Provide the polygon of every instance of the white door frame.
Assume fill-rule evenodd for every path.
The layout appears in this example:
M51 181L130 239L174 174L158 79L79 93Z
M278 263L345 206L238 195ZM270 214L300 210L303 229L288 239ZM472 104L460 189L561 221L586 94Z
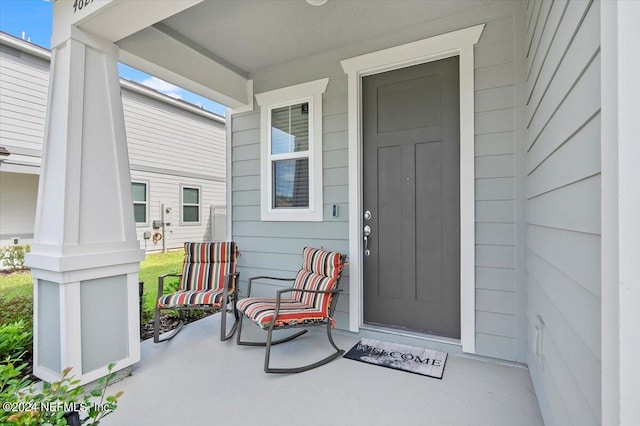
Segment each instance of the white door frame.
M362 193L362 124L361 85L362 77L459 55L460 77L460 237L461 270L460 274L461 296L461 345L464 352L475 353L475 225L474 108L474 48L484 28L483 24L340 61L343 69L348 76L348 95L349 201L350 314L349 331L358 332L363 322L363 294Z

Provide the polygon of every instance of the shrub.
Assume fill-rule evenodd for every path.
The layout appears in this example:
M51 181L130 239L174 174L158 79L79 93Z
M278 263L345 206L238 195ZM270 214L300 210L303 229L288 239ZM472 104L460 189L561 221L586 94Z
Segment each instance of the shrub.
M13 404L17 404L21 395L22 390L30 386L32 382L24 374L23 370L27 368L28 364L13 358L5 358L0 364L0 399L3 403L3 408L0 412L0 425L17 424L14 422L10 422L9 417L15 414L11 409Z
M142 324L145 324L149 322L154 319L155 311L150 305L146 303L142 303L141 310L142 308L142 321L141 319Z
M32 330L26 328L24 321L21 320L16 322L5 324L0 326L0 360L4 360L8 358L15 359L19 359L27 351L31 350L32 340Z
M6 267L10 269L25 269L24 262L26 253L30 252L30 246L28 245L25 246L21 245L13 245L9 246L0 248L0 262Z
M41 391L35 390L28 379L21 379L21 370L25 368L26 364L16 365L15 360L7 359L0 367L0 399L3 403L3 410L0 410L0 424L27 425L53 425L60 426L67 425L70 412L76 415L76 423L98 425L101 419L110 414L117 408L118 399L122 395L122 391L112 395L106 396L106 388L115 377L113 371L114 363L108 366L109 374L98 381L98 388L88 394L75 378L70 375L70 368L65 369L60 380L53 383L45 383ZM85 418L80 420L80 414Z
M29 295L30 296L19 296L9 299L0 296L0 325L6 324L22 320L28 330L32 328L33 310L33 297Z

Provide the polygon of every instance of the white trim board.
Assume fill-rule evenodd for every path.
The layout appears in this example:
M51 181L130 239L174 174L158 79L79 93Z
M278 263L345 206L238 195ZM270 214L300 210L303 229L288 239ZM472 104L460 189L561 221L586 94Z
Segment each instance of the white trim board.
M340 62L348 78L348 89L349 205L350 308L349 330L357 333L363 323L362 225L362 176L361 83L362 77L459 55L460 77L460 218L461 244L460 248L461 262L460 280L461 284L461 344L464 352L475 353L475 199L474 180L475 176L474 157L474 53L473 46L477 43L484 28L483 24L344 60Z
M601 329L602 351L601 394L602 424L635 424L640 417L640 391L637 385L640 375L637 360L637 354L640 347L640 332L637 325L640 320L640 312L637 308L640 301L640 287L637 280L640 275L640 226L638 220L640 213L640 197L637 187L640 177L637 160L640 156L638 141L640 134L637 118L640 112L637 100L640 93L640 83L637 78L640 67L640 60L636 54L640 29L637 24L640 13L640 3L632 1L601 2L601 46L602 50L601 103L602 116L601 145L602 184L601 195L601 288Z

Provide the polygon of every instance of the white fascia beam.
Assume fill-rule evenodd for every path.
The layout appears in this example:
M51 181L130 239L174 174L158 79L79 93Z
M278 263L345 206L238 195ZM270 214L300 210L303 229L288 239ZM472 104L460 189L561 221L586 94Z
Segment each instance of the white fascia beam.
M204 1L202 0L147 0L143 1L105 0L57 0L54 4L54 22L51 47L55 47L70 38L70 27L74 26L93 34L109 42L115 42Z
M233 109L243 108L252 103L253 96L251 81L246 77L233 70L221 63L155 27L149 27L117 43L120 49L119 61L161 79L215 101Z

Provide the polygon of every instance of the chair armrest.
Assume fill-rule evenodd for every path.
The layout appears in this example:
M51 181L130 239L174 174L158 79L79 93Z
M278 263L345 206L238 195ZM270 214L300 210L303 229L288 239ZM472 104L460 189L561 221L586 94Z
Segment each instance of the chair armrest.
M226 285L223 286L223 296L224 300L227 300L228 292L231 289L233 289L237 301L237 295L238 289L237 287L240 274L238 271L233 273L229 273L225 274ZM235 285L231 284L235 281Z
M226 286L230 289L232 287L231 284L231 280L232 276L235 280L239 279L240 274L239 272L235 272L233 273L229 273L225 274L225 279L226 279L228 284L230 285Z
M158 293L157 298L163 297L162 296L164 292L164 279L167 277L181 277L182 275L183 274L167 273L169 274L165 274L158 277Z
M274 280L281 281L295 281L295 278L284 278L280 277L262 276L256 276L248 279L248 284L247 297L249 297L251 292L252 282L253 280L264 279Z

